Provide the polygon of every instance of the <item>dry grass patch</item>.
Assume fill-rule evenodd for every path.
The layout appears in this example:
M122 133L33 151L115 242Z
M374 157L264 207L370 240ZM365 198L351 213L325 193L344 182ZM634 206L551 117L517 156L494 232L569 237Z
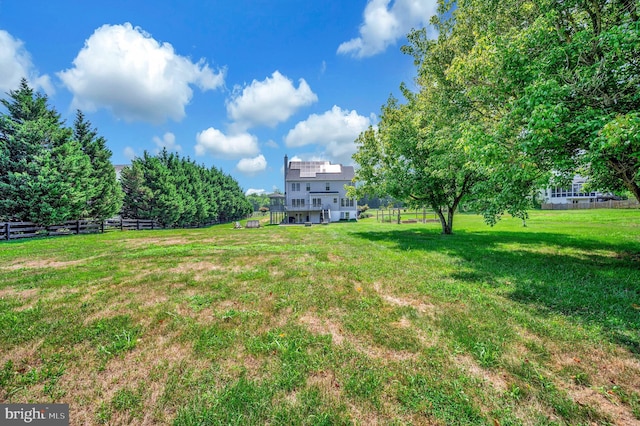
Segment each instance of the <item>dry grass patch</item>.
M470 356L459 354L454 359L455 364L457 365L472 376L488 384L499 392L503 392L507 391L510 378L508 374L504 372L498 372L483 368Z
M0 267L0 270L15 271L21 269L43 269L47 268L60 269L84 264L96 257L89 257L89 258L67 261L62 261L50 259L24 260Z
M379 282L375 282L373 285L374 290L378 293L381 298L391 305L402 307L412 307L421 314L425 314L433 318L435 318L436 307L430 303L426 303L422 301L394 295L385 291Z
M303 316L299 318L299 321L309 329L309 331L315 334L329 334L332 338L332 344L340 345L344 342L345 338L343 330L339 324L329 319L322 319L310 312L306 312Z

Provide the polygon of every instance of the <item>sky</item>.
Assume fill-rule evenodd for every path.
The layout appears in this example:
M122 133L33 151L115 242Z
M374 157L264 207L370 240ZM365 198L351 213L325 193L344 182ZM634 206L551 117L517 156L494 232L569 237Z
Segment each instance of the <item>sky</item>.
M214 166L235 178L246 193L268 193L283 188L283 157L307 161L324 160L351 166L357 135L377 123L380 110L391 94L401 99L399 87L403 81L411 87L416 71L412 58L399 52L411 28L429 27L429 21L436 11L436 0L177 0L92 2L71 0L0 0L0 95L6 99L8 91L17 89L21 78L26 78L31 86L48 97L49 103L71 127L78 108L107 141L114 164L127 164L145 151L157 154L163 147L208 167Z

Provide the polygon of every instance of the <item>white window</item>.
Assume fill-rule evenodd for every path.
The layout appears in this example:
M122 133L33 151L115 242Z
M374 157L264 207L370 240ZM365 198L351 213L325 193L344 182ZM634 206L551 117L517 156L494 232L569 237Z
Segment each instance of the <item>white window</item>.
M311 190L310 185L311 187L310 183L306 183L306 191L309 192Z
M326 182L325 189L326 187L326 191L330 191L330 183L328 182Z

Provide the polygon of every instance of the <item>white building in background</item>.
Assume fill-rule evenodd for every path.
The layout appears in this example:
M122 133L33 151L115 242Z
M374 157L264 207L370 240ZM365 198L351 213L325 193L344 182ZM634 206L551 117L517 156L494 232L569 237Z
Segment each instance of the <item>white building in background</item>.
M588 180L589 179L579 176L575 176L571 184L567 187L551 187L541 191L541 193L543 200L543 204L559 204L563 205L572 204L580 204L593 203L598 201L605 197L604 193L594 191L590 192L586 192L584 188Z
M355 174L353 166L344 166L340 164L332 164L327 161L288 161L288 157L284 156L285 195L285 223L328 223L343 220L357 220L357 199L347 197L345 185L352 185Z

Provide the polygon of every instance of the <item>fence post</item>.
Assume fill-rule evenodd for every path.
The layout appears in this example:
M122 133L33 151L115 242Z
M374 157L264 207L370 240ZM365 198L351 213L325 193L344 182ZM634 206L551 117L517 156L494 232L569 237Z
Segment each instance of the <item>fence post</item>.
M8 242L10 239L10 232L11 228L10 226L10 222L7 222L5 226L6 226L6 238Z
M136 221L137 223L136 229L139 230L140 230L140 221L139 219Z
M80 225L81 221L79 220L77 220L76 227L76 234L80 235Z

